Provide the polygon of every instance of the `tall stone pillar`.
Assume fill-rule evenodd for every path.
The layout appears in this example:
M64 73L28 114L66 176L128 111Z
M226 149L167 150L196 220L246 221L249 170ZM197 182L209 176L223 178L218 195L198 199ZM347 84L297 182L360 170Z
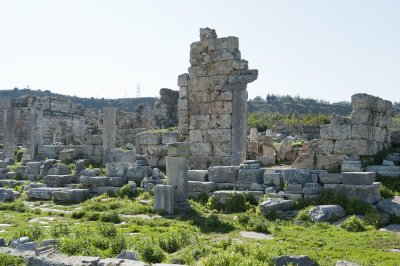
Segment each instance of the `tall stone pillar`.
M30 155L31 159L37 159L38 151L39 146L43 145L43 137L42 133L43 119L43 113L42 109L34 107L32 107L30 114L31 118L30 127L30 135L31 149L31 153Z
M109 150L115 148L116 146L116 136L117 132L116 117L116 108L110 107L105 107L107 108L103 108L103 133L102 137L103 143L103 155L102 160L103 164L110 162L110 159L108 158L109 152Z
M232 143L231 166L239 166L241 162L245 160L246 156L246 148L247 126L247 104L248 92L245 90L237 90L233 92L232 117Z
M174 189L174 203L175 209L184 209L189 207L187 200L188 198L188 157L190 153L190 143L184 142L180 142L176 143L167 143L168 156L166 158L167 184L172 186Z
M3 159L8 158L14 158L15 142L15 109L11 107L9 108L4 110L4 122L3 131L4 129L3 136L3 153L2 155Z

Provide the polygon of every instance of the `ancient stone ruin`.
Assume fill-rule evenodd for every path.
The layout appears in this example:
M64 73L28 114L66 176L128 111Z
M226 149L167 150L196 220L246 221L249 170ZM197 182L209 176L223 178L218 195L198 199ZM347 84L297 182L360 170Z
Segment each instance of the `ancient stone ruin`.
M391 121L391 117L393 113L393 106L391 102L366 94L356 94L352 96L352 102L353 110L350 117L346 117L334 115L332 119L331 124L322 126L320 131L321 139L311 141L301 152L294 165L300 168L307 168L326 169L333 168L345 160L358 160L364 156L370 156L390 147L391 139L390 131Z
M218 38L215 30L204 28L200 30L200 41L192 43L190 47L190 66L187 73L178 76L179 96L178 110L179 114L179 131L191 144L191 154L189 158L189 164L192 169L206 169L210 166L217 165L238 165L245 159L247 127L247 84L257 79L258 70L248 70L248 62L242 59L239 47L239 41L237 37Z

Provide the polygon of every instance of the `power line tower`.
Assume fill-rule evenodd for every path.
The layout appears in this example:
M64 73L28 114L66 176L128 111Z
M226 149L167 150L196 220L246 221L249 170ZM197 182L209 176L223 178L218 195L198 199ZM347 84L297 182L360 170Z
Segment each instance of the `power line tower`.
M140 83L137 83L137 89L136 98L139 98L140 96Z

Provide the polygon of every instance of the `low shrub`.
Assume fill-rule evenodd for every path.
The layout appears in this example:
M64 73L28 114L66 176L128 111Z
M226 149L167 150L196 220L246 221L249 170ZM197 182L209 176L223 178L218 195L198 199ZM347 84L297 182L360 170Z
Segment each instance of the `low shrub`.
M51 236L54 238L58 238L66 236L69 236L71 233L71 228L66 224L58 224L51 228Z
M100 221L104 222L119 223L121 222L121 220L119 216L118 212L114 211L106 211L108 212L101 213L100 216Z
M7 254L0 253L0 265L9 266L19 266L26 265L26 259L23 258L18 256L14 256Z
M217 198L213 195L210 197L209 197L207 202L206 207L211 210L216 210L220 211L222 209L222 205L218 202Z
M366 230L366 226L365 222L361 219L360 219L353 215L345 220L341 225L341 228L345 229L346 231L353 232L361 232Z
M242 193L237 193L235 190L234 192L230 194L227 198L225 202L225 211L229 213L244 212L246 209L246 198L244 194Z
M117 233L117 229L114 224L108 223L97 223L97 230L101 236L108 237L108 238L117 236L118 232Z
M123 186L118 192L118 196L122 198L126 197L131 198L135 197L136 195L136 194L132 189L131 185L127 184Z
M308 222L312 222L312 221L309 214L310 210L315 206L309 206L299 211L298 216L297 214L296 220L301 221Z
M386 199L384 198L390 198L395 196L396 194L395 192L388 188L384 185L382 185L380 189L380 193L382 197L382 198Z
M79 219L83 218L86 214L86 212L81 210L82 211L75 211L71 213L71 218L75 219Z
M146 240L140 242L136 247L141 259L145 262L150 263L161 263L166 257L163 251L156 241L152 239L144 239Z

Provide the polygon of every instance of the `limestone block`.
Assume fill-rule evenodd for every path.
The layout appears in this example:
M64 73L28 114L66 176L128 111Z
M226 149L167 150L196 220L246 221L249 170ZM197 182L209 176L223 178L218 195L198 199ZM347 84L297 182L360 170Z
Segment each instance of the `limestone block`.
M280 211L285 211L289 210L293 208L295 202L291 200L286 200L278 198L271 198L265 201L260 204L261 211L263 215L267 215L273 212Z
M169 154L166 159L167 183L167 184L172 186L174 189L174 198L175 202L186 202L188 197L188 174L187 157L173 157ZM189 148L189 143L182 143L182 147L184 145ZM170 147L167 148L170 149Z
M218 157L229 157L231 154L232 148L232 144L229 142L222 143L224 142L219 143L215 142L216 143L212 143L213 151L213 156Z
M226 84L228 83L229 77L228 75L218 75L216 76L210 76L210 85L213 86L219 85Z
M209 129L211 130L203 131L204 141L208 143L229 142L230 142L232 138L231 133L232 135L232 130L230 129Z
M312 181L311 174L310 170L304 169L286 169L282 170L282 179L284 183L288 183L289 184L291 183L296 184L300 184L311 183Z
M375 172L383 176L394 177L399 177L400 175L400 166L368 166L366 169L366 171L371 172Z
M326 190L331 190L336 191L337 189L339 184L323 184L323 189Z
M183 73L185 74L182 74L178 76L178 80L177 83L178 87L186 87L188 86L188 82L189 76L187 73Z
M248 193L254 197L256 201L260 201L258 200L264 196L264 195L262 191L239 191L225 190L221 190L219 191L215 191L213 194L216 198L219 203L224 204L226 203L226 200L231 194L236 193Z
M229 114L215 114L210 115L210 120L209 125L210 129L227 129L231 128L232 122L232 116L229 112Z
M323 188L320 184L316 183L306 183L304 186L303 190L303 194L306 195L317 195L321 193L323 189Z
M210 92L211 102L226 101L232 101L233 99L233 92L231 91L220 91L214 90Z
M385 199L379 202L377 206L379 211L382 213L383 213L400 217L400 198L399 196L395 196L395 197Z
M200 31L200 38L202 41L208 39L213 39L217 38L217 35L215 30L213 29L211 29L207 27L208 28L201 28Z
M181 86L179 90L179 99L186 99L188 96L188 89L187 85L185 86Z
M77 178L75 176L71 175L48 175L43 178L43 183L47 185L47 187L63 187L67 184L69 184L76 181Z
M352 128L352 139L365 139L369 140L374 138L374 127L373 127L369 125L353 125Z
M31 199L35 199L48 200L52 199L53 195L56 191L60 191L65 190L70 188L54 187L42 187L40 188L30 188L28 191L28 197Z
M373 121L372 113L370 110L364 109L353 109L352 113L351 114L351 120L353 125L372 125Z
M372 141L364 140L337 140L335 143L335 151L334 149L335 154L342 154L363 155L372 155L376 153L373 152L377 150L376 144Z
M237 179L239 170L239 166L217 166L213 167L210 167L208 171L208 178L210 182L221 183L235 183Z
M110 183L110 179L109 177L99 176L93 177L85 176L81 176L78 182L84 186L95 187L99 187L108 186Z
M263 183L263 174L264 170L262 169L240 169L238 173L238 177L237 178L236 183L244 184L259 183L259 184Z
M303 194L299 194L284 192L283 197L284 195L284 199L290 200L297 201L301 200L303 198Z
M188 101L185 97L184 99L179 99L178 102L178 108L179 110L181 114L182 112L183 111L187 111L188 109Z
M209 89L210 87L210 81L209 77L201 77L199 78L190 78L188 81L188 89L190 93L194 92L205 91Z
M189 104L192 105L198 105L203 106L202 102L203 103L207 103L210 102L210 95L208 91L193 91L195 92L190 92L189 97Z
M223 114L231 114L232 112L232 101L220 101L216 102L213 102L213 103L209 105L209 113L214 114L218 114L216 115Z
M213 39L207 42L208 46L208 50L213 51L217 50L221 50L225 49L232 50L239 49L239 39L236 37L228 36L230 37L225 37L221 38Z
M87 189L66 189L68 190L56 191L54 192L54 196L56 201L58 202L69 203L77 203L85 201L89 196L89 190Z
M247 153L258 154L259 152L259 143L257 142L251 142L251 141L246 143L247 145Z
M173 186L169 185L156 185L154 188L154 209L157 211L164 211L168 213L169 214L173 214L174 212L174 190Z
M196 53L190 53L190 58L189 63L190 61L191 66L196 66L203 65L207 64L212 63L212 56L209 55L212 53L204 53L200 54Z
M211 166L211 159L210 157L202 156L190 156L188 159L190 168L193 169L199 170L202 169L208 169L209 166Z
M380 192L381 183L379 182L375 182L371 185L357 185L339 184L337 188L337 191L343 195L347 197L353 198L357 200L363 201L371 204L375 204L376 203L381 199Z
M298 194L302 194L303 192L303 186L302 184L288 183L286 188L285 193Z
M214 182L195 181L188 181L188 191L191 192L203 192L207 194L216 190L216 187Z
M196 66L192 66L188 68L189 77L190 79L194 78L205 77L207 76L207 67L204 65L200 65Z
M247 69L247 64L245 64L240 60L230 60L226 61L218 61L207 65L207 69L208 73L210 76L221 75L228 75L232 73L233 71L238 70L242 70Z
M62 164L54 164L51 169L48 170L47 174L50 175L66 175L70 174L70 169L68 165Z
M230 60L240 60L241 58L241 54L239 50L237 49L221 49L223 50L218 50L213 52L211 60L213 62L223 61Z
M264 156L268 156L275 157L276 154L275 149L272 145L267 145L263 144L262 147L262 153Z
M323 184L338 184L342 183L341 174L339 173L321 173L319 176L320 182Z
M383 128L379 127L374 127L373 130L373 135L372 139L378 142L385 142L387 133L387 130Z
M126 179L129 180L141 181L143 178L151 176L153 172L150 166L140 166L134 165L136 166L132 166L127 169L125 176Z
M248 70L234 71L229 77L229 83L250 83L254 81L258 78L258 70L252 69L254 70Z
M334 152L334 141L332 140L313 140L309 142L308 145L309 152L324 153L329 153L329 154Z
M138 133L136 137L138 138L140 144L152 145L161 144L161 133L149 132L140 132L142 133Z
M188 173L188 180L191 181L207 181L208 179L208 171L206 170L189 170Z
M171 143L178 142L179 134L179 133L175 131L173 132L168 132L162 133L162 139L161 143L165 145L168 143Z
M0 202L13 201L14 199L14 194L12 189L8 189L0 188Z
M368 109L372 111L375 107L376 109L377 102L379 98L363 93L360 93L352 95L351 100L353 108L354 109Z
M109 177L124 177L126 173L127 169L132 165L130 163L122 162L120 163L107 163L106 166L106 175Z
M259 160L263 165L264 166L268 166L275 165L275 155L257 155L256 158L256 160Z
M342 172L341 177L342 175L342 182L343 184L354 185L370 185L374 182L375 182L376 173L374 172Z
M121 188L120 187L116 187L106 186L104 187L98 187L92 188L90 192L98 195L106 193L110 193L117 194Z
M191 155L196 156L203 156L212 155L212 147L211 143L192 143L190 147L190 151Z
M189 139L191 143L195 143L197 142L202 143L204 141L203 136L202 130L198 129L196 130L190 130L189 133Z
M341 171L344 172L361 172L362 170L362 165L361 161L353 161L345 160L347 161L343 161L341 165Z
M194 115L190 116L190 121L189 128L190 130L197 129L208 129L209 127L210 119L210 115Z
M242 91L246 90L247 86L247 84L245 83L227 83L229 84L224 84L219 86L219 85L215 87L216 90L220 90L225 92L232 91Z
M40 174L40 168L42 164L41 162L28 162L26 165L26 172L27 174L38 175Z
M343 218L346 214L345 210L339 205L318 205L309 210L309 215L312 221L317 222L329 222L333 219L337 220L338 219Z
M321 137L321 139L342 140L346 140L351 138L351 125L321 125L320 133Z
M190 53L195 53L199 54L206 53L208 50L208 43L204 41L197 41L199 42L195 42L190 45Z
M265 185L279 186L281 183L281 174L279 173L274 173L264 172L263 176L263 180Z

